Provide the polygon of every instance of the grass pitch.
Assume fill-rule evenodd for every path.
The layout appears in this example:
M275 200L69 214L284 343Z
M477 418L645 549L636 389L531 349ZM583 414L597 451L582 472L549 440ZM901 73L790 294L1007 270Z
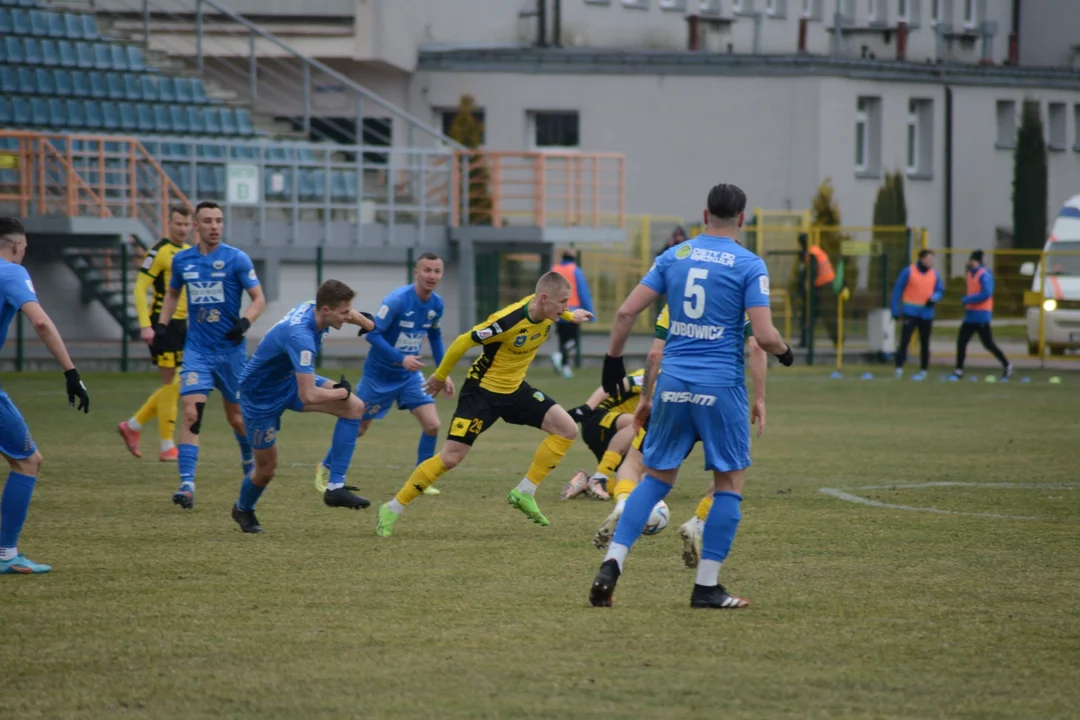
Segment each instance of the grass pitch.
M169 501L177 483L175 466L156 463L156 426L143 430L144 460L129 457L115 429L156 385L152 376L90 376L91 415L68 411L59 374L4 376L4 387L23 410L46 460L20 547L33 559L55 565L50 576L0 577L2 718L415 718L703 718L1075 718L1080 702L1080 444L1080 377L1055 386L1036 373L1030 385L827 380L827 369L770 371L768 428L754 446L742 524L721 582L753 602L749 611L692 612L687 604L694 573L682 567L675 525L688 518L708 480L697 451L670 497L673 527L636 545L610 611L587 607L587 591L601 558L589 539L611 506L592 500L559 501L558 491L574 469L595 464L579 443L537 495L553 526L538 528L506 504L505 496L525 472L541 434L500 424L482 437L465 464L440 480L441 497L418 500L387 539L374 537L375 512L325 508L312 485L312 468L329 443L332 418L287 415L280 438L282 468L257 508L267 534L244 537L228 516L241 480L236 445L213 397L204 426L196 509L182 512ZM359 442L351 478L377 505L397 491L414 462L418 429L411 416L395 411ZM569 406L581 402L597 384L599 372L565 382L540 367L529 380ZM819 492L828 487L901 509L855 504ZM1027 518L922 512L918 508ZM453 407L441 400L440 415L446 427ZM928 483L987 483L908 487Z

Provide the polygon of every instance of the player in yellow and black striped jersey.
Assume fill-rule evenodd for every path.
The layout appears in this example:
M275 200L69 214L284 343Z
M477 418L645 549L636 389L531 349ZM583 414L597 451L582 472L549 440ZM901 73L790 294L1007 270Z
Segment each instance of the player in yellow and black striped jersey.
M172 439L177 416L178 386L178 371L181 366L187 327L187 302L182 292L174 316L168 326L160 355L151 350L152 363L158 367L163 385L150 396L132 418L117 425L129 451L137 457L142 457L139 446L141 427L153 417L157 416L160 441L159 461L177 461L177 450ZM162 239L147 252L135 284L134 300L144 342L151 344L171 276L172 260L176 253L189 247L187 241L192 225L192 213L187 207L178 206L170 209L167 238ZM152 300L148 307L147 298L152 291Z
M477 437L500 419L509 423L540 428L548 434L538 449L525 477L508 496L508 502L538 524L546 527L550 523L536 505L534 494L537 487L556 466L577 437L577 425L568 413L552 399L525 382L525 375L539 348L550 334L554 320L561 319L580 324L591 319L593 314L581 309L569 312L567 308L571 293L569 282L558 273L549 272L538 280L534 294L504 308L456 339L447 349L442 362L427 382L428 391L435 396L442 390L451 370L470 348L482 345L482 354L472 365L459 392L459 399L446 440L439 454L418 465L397 496L379 509L377 535L389 536L394 523L404 509L448 470L462 462Z

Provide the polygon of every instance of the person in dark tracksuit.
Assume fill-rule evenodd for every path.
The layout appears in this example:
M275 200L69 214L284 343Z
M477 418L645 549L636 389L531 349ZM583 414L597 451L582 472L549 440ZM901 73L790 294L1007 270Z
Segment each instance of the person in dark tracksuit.
M1001 363L1003 370L1002 379L1006 379L1013 373L1013 366L993 340L991 329L991 324L993 305L994 281L992 273L983 264L983 250L975 250L970 254L966 279L966 295L961 299L965 309L964 317L958 333L956 365L952 379L959 379L963 374L967 346L973 335L978 334L982 345Z
M902 320L901 338L896 352L896 378L902 377L908 346L914 333L918 331L921 345L920 371L911 378L918 381L924 380L928 370L930 351L930 338L935 312L934 307L944 294L943 280L933 267L934 255L931 250L925 249L919 252L917 262L902 270L893 289L891 304L893 318Z

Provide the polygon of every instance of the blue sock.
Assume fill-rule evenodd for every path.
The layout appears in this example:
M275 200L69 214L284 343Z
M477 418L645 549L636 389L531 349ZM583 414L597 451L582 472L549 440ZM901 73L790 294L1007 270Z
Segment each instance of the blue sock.
M178 444L178 468L182 485L190 484L194 488L196 469L199 452L199 446L190 444Z
M334 429L330 454L330 483L344 483L357 441L361 421L357 419L351 419L339 418Z
M18 539L27 516L29 507L36 482L36 478L31 476L11 471L8 476L0 502L0 548L17 548Z
M331 465L332 453L332 449L328 449L328 450L322 462L322 466L329 468Z
M234 430L234 435L239 445L241 452L242 463L246 465L247 464L253 463L253 453L252 448L246 436Z
M237 504L238 509L247 512L252 510L264 491L266 486L257 486L252 482L250 474L244 476Z
M702 537L702 559L721 562L725 560L730 551L741 516L740 504L743 498L740 494L724 491L714 492L713 503L704 525Z
M434 456L436 451L437 435L429 435L421 433L417 449L417 466Z
M628 497L622 513L618 521L612 542L630 548L641 534L655 505L666 497L672 486L662 482L647 473L643 479Z

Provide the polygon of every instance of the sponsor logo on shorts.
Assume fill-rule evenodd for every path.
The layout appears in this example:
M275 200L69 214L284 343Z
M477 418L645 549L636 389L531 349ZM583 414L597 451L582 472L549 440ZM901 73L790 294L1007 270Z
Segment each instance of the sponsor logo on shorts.
M467 434L471 420L469 419L455 417L453 418L449 434L452 437L463 437Z
M673 391L665 391L661 393L661 401L669 403L687 403L709 407L713 406L716 402L716 396L688 392L684 391L679 392Z
M533 396L537 401L542 402L546 399L544 394L540 391L534 391Z
M189 371L186 375L185 383L188 385L194 385L198 384L199 378L198 373L194 371Z
M713 340L719 339L723 336L725 329L723 326L710 326L676 321L671 323L669 330L669 334L677 336L682 336L696 339Z
M736 256L728 252L720 252L713 250L701 248L694 248L691 253L691 259L695 261L712 263L724 265L730 267L734 267Z

